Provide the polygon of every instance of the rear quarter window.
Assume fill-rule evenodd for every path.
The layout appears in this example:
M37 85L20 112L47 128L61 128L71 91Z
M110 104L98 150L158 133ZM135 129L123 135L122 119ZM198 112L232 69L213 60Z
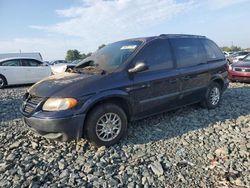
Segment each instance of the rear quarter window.
M202 43L206 51L208 61L218 60L225 59L225 57L223 53L217 45L212 41L208 39L202 39Z
M2 62L1 61L0 66L20 66L20 61L18 60L9 60L7 61Z
M181 68L184 67L188 67L206 63L206 58L204 49L201 43L198 39L194 38L173 38L175 39L171 39L171 43L174 50L175 55L177 63L177 67Z

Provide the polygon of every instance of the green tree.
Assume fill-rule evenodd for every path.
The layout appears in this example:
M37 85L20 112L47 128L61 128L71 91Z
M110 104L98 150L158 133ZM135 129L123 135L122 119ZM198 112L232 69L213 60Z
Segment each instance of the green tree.
M81 59L84 59L90 56L91 56L92 53L87 53L89 54L82 53L81 55Z
M79 51L75 49L73 50L69 50L68 49L67 54L65 59L68 61L75 61L73 60L81 59L81 55Z
M231 50L232 49L226 46L222 47L221 46L222 51L228 51L226 52L231 51Z
M241 51L242 50L241 47L232 45L231 47L231 51Z

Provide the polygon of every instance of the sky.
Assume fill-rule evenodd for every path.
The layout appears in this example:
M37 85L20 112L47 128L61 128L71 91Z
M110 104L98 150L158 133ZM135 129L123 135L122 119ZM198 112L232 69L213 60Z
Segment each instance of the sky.
M0 53L25 52L40 52L45 60L65 59L67 49L76 49L83 53L93 52L101 45L129 38L152 36L163 34L192 34L203 35L213 40L220 46L231 46L232 44L246 48L250 47L250 26L249 22L250 14L250 0L52 0L0 0Z

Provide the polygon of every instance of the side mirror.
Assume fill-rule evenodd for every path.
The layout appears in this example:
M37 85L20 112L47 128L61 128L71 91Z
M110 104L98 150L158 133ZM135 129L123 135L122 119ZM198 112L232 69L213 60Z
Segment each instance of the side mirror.
M128 70L129 73L135 73L144 71L148 69L148 66L143 62L140 62L136 63L134 67Z

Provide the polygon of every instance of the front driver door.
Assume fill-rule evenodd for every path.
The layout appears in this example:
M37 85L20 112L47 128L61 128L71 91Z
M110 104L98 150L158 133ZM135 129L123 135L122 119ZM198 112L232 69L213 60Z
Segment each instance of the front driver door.
M148 66L148 70L136 73L132 75L133 83L134 83L132 93L133 98L134 108L133 107L135 117L138 118L146 116L160 112L172 108L176 106L176 101L178 97L180 91L180 87L179 72L175 68L172 57L170 46L168 40L164 39L155 39L144 46L136 56L133 61L132 66L138 62L143 62Z

